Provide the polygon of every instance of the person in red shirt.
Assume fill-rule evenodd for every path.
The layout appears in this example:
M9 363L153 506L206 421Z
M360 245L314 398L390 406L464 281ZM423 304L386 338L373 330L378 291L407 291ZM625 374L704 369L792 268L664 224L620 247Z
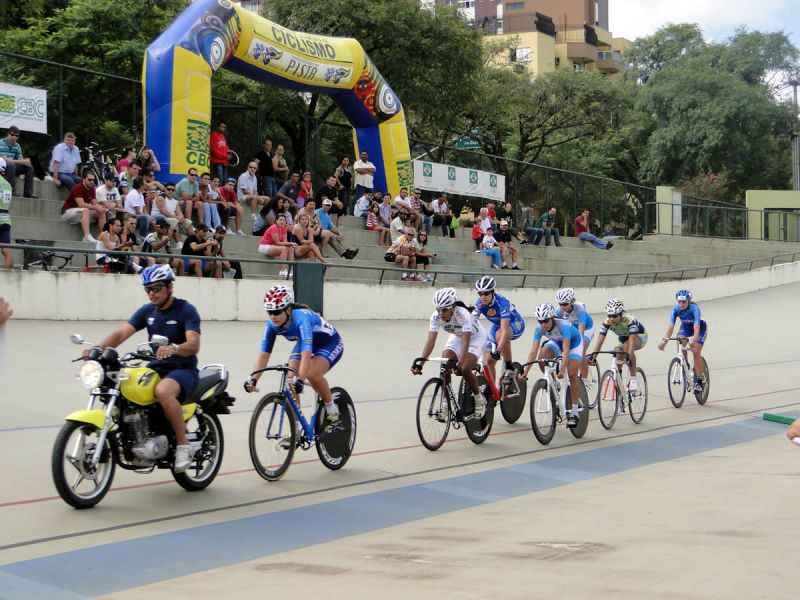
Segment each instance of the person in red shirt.
M216 130L211 133L210 140L210 158L212 174L220 178L220 181L227 181L227 169L229 165L229 161L228 157L229 149L228 142L225 134L227 128L225 123L220 120Z
M275 258L279 260L294 260L294 249L297 243L288 241L288 230L286 218L283 214L276 217L276 222L265 231L259 242L258 252L270 258ZM288 265L284 265L284 269L280 271L279 276L283 278L288 277Z
M83 179L72 188L62 207L62 220L71 224L80 224L83 232L83 240L94 243L98 241L90 234L89 226L92 218L96 219L101 232L106 222L107 208L97 203L95 195L95 176L90 173L85 175Z
M218 206L223 225L227 226L228 218L233 217L235 221L236 234L241 236L245 235L241 228L241 222L243 211L242 206L237 202L236 185L236 179L231 177L227 179L224 186L220 187L217 191L222 201Z
M489 202L486 206L488 213L489 218L491 219L493 223L497 220L497 216L494 202Z
M613 242L599 239L589 231L591 223L589 216L590 212L588 209L584 209L575 219L574 224L575 234L580 240L592 243L596 248L610 250L613 246Z

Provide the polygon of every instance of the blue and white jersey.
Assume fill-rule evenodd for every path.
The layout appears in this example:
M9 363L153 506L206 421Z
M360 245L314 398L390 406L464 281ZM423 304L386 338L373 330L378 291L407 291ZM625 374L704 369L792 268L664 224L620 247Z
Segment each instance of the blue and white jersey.
M524 325L524 320L514 305L506 298L499 294L495 293L491 304L485 304L478 298L474 309L480 314L484 316L494 325L500 326L502 319L508 319L512 325L520 322Z
M593 330L594 324L593 320L588 311L585 303L579 302L574 302L572 311L569 313L560 308L557 310L556 318L568 321L572 326L578 329L579 325L583 325L585 331Z
M265 325L264 333L261 343L261 351L271 353L277 336L282 336L289 341L297 341L296 349L300 352L306 352L325 347L341 338L335 328L317 313L310 309L294 308L286 324L282 327L277 327L269 319Z
M561 319L555 318L553 328L548 332L544 331L541 324L538 324L534 333L534 342L540 342L543 336L557 344L562 344L564 339L569 340L571 349L581 346L582 342L581 336L577 328L573 327L568 321Z
M670 324L674 325L676 320L681 320L681 328L689 328L693 327L695 323L702 323L700 307L698 305L692 302L682 310L677 303L673 308L670 317Z

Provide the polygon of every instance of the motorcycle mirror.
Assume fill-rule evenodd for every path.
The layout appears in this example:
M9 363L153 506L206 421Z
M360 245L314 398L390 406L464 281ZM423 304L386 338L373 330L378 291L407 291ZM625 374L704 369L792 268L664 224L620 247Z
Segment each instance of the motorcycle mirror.
M74 344L79 345L86 344L85 340L82 335L78 334L79 333L75 333L70 336L70 341Z
M151 344L156 347L160 347L165 346L169 344L169 340L167 337L160 335L153 335L150 341Z

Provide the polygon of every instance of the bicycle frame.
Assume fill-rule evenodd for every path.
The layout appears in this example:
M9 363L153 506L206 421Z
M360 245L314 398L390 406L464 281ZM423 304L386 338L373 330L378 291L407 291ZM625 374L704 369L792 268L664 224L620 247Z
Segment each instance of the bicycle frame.
M287 365L283 365L279 367L268 367L257 372L273 370L282 370L280 389L285 401L280 406L281 411L280 416L278 435L282 435L283 419L287 405L288 405L301 425L307 441L312 441L316 438L317 411L315 410L311 418L307 420L304 415L298 401L295 400L294 395L288 383L288 372L297 373ZM277 407L273 407L273 411L268 426L270 430L276 414ZM317 402L320 400L317 396Z
M689 350L688 345L689 338L683 337L672 337L667 340L676 342L676 357L680 359L682 368L681 373L681 383L684 387L688 387L689 375L694 376L694 368L689 364L688 355Z
M544 378L547 383L547 393L546 397L548 404L550 403L551 389L555 388L558 392L558 408L561 418L567 417L566 394L568 386L567 380L568 376L565 372L565 380L559 384L556 375L559 370L558 364L562 364L562 356L554 359L544 359L533 361L533 363L544 363Z

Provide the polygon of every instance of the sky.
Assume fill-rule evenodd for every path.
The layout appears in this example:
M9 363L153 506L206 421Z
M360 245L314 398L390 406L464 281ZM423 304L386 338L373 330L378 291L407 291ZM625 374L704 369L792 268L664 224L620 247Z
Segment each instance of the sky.
M794 44L800 48L800 0L610 0L610 28L614 36L634 39L654 33L658 28L669 23L694 22L700 25L707 40L722 41L729 37L740 25L752 30L769 31L782 30L789 34Z

